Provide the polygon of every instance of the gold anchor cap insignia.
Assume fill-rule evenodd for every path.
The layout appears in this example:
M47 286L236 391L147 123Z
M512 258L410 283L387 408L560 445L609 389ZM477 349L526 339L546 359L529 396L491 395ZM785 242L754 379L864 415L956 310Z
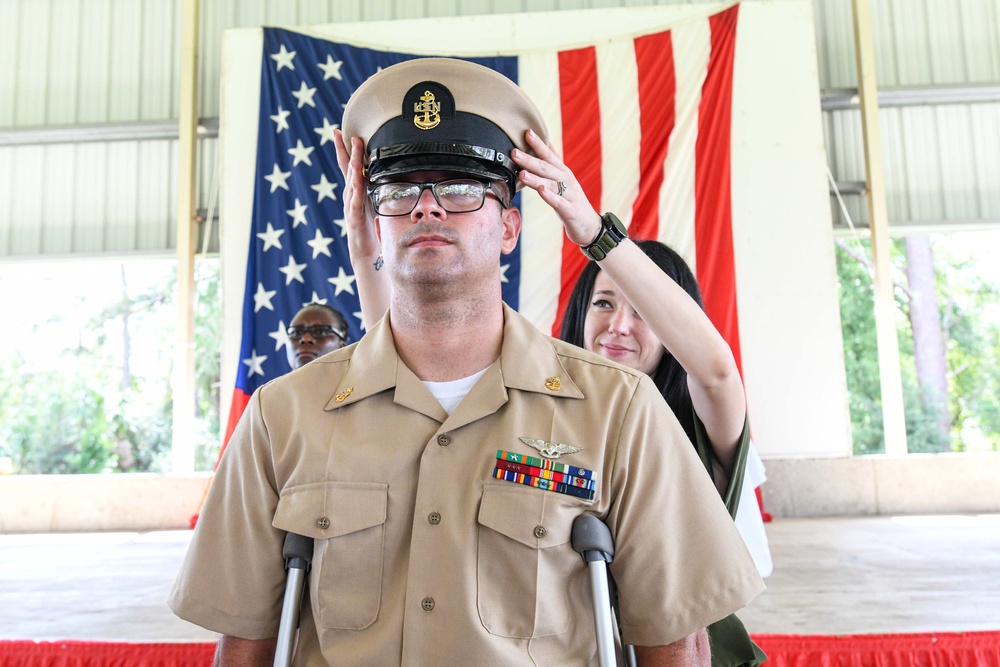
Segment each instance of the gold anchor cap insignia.
M425 91L420 98L421 101L414 103L414 122L415 126L422 130L429 130L439 125L441 118L440 113L441 107L441 103L436 101L435 95L429 91Z
M550 390L557 391L562 389L561 380L560 376L554 376L546 379L545 384L546 388Z
M350 396L353 391L353 387L348 387L347 389L339 393L335 397L335 401L339 403L344 401L348 396Z
M518 438L524 443L540 452L543 457L550 459L557 459L564 454L572 454L582 451L582 448L562 443L553 443L540 439L531 438L522 436Z

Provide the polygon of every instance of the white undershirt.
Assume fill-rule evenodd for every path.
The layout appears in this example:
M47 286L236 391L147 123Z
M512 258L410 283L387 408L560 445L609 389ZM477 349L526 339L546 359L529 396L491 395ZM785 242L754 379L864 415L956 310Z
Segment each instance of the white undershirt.
M449 416L460 403L487 369L484 369L470 376L452 381L440 382L423 381L423 383L439 402Z

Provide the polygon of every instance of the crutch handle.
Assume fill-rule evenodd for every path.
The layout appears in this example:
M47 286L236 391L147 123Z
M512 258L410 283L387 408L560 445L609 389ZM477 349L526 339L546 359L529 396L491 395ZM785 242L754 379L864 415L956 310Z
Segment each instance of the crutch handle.
M585 514L574 519L571 535L572 546L583 558L587 565L590 576L594 608L598 664L602 667L612 667L616 666L607 564L613 561L614 543L608 528L597 516Z
M582 555L585 561L603 560L608 563L613 562L614 550L614 541L606 524L594 515L584 514L575 519L572 528L571 537L573 549Z
M274 667L289 667L294 650L295 636L299 621L299 613L306 574L310 568L313 551L313 539L308 537L289 532L286 536L282 550L287 576L275 652Z
M285 560L285 566L286 570L291 568L304 569L308 570L310 566L313 553L313 538L289 532L286 536L283 546L282 554Z

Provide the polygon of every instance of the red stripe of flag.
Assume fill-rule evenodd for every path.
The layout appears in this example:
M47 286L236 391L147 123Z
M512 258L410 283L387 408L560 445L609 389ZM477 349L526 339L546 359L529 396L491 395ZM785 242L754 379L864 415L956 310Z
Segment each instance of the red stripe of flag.
M735 35L739 4L710 18L711 40L711 55L700 102L696 151L696 201L695 228L697 277L703 292L706 312L732 350L738 367L742 373L736 294L735 268L732 229L731 194L731 113ZM709 112L716 109L716 116Z
M224 452L239 420L248 405L251 396L246 394L243 390L237 387L234 391L229 414L227 426L217 459L213 467L213 472L217 470ZM209 478L198 507L196 511L189 519L189 524L191 529L195 528L210 487L212 478Z
M599 95L597 73L596 50L593 46L576 50L565 51L558 53L560 100L564 153L563 160L573 172L594 208L599 209L602 198L602 158ZM574 285L587 260L577 245L563 237L561 281L557 316L553 325L552 335L558 337L564 311Z
M241 389L237 387L234 391L228 417L228 421L219 454L213 470L217 469L222 456L238 423L250 400L251 396L247 394Z
M639 194L633 206L632 221L629 230L630 237L638 239L657 239L659 230L659 206L660 192L664 179L664 163L668 152L669 140L675 124L675 103L676 83L671 32L665 32L638 38L634 41L638 76L639 119L641 135L639 157Z

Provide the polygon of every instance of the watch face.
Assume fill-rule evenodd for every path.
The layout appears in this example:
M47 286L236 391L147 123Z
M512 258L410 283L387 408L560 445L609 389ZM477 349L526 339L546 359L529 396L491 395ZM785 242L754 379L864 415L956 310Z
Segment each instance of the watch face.
M615 237L616 244L627 237L627 231L621 221L613 213L606 213L602 218L604 221L608 232Z
M627 232L619 219L611 213L607 213L602 216L602 231L598 238L589 246L581 246L581 249L586 256L595 261L602 261L611 249L617 247L622 240L627 237Z

